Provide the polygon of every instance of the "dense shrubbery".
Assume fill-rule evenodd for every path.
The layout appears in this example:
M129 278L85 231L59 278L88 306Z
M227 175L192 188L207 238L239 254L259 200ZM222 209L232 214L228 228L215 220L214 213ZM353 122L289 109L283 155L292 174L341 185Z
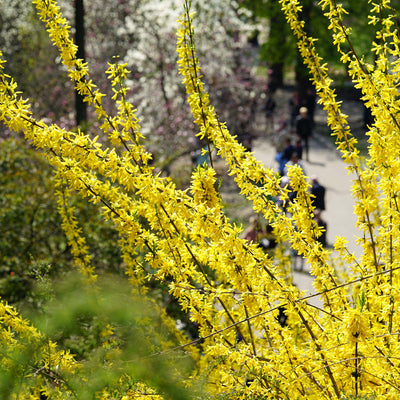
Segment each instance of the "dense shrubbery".
M73 262L69 246L61 225L61 220L57 208L53 172L43 156L32 149L21 140L10 139L1 142L0 165L0 231L2 232L0 240L0 296L11 302L25 301L32 302L31 287L35 280L53 277L71 270ZM99 216L97 207L86 203L76 196L72 200L85 231L90 250L94 257L96 270L107 272L121 272L120 251L112 244L116 239L115 230Z

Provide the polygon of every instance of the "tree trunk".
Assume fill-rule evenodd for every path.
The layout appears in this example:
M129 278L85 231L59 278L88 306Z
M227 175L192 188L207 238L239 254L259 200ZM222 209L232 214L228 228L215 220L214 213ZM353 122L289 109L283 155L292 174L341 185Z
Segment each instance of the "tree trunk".
M285 61L284 50L286 47L287 38L285 32L284 27L286 27L286 21L284 15L281 10L280 4L275 0L270 2L269 6L270 8L269 28L270 30L269 35L270 49L269 60L268 64L269 68L268 85L271 92L275 92L278 88L283 86L283 69Z
M271 92L275 92L276 90L277 89L283 86L283 71L284 63L282 62L274 62L270 64L269 69L270 67L268 85Z
M310 80L310 74L307 67L306 67L300 54L298 50L297 55L297 59L296 63L295 72L296 86L298 91L301 98L305 98L308 90L312 89L313 86ZM299 15L300 19L305 21L304 30L307 35L311 35L311 26L313 3L312 1L302 1L302 10Z
M85 60L85 37L84 14L84 4L83 0L75 0L75 27L76 31L75 36L75 43L78 47L77 54L77 58ZM75 100L76 122L77 126L85 127L87 120L87 106L82 97L76 90L75 93Z

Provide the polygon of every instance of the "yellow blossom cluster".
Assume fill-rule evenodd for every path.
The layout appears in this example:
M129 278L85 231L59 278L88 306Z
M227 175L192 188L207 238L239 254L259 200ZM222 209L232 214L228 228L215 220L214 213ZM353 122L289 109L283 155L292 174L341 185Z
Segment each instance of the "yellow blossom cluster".
M74 209L69 205L70 193L69 189L64 186L62 176L57 176L55 180L55 185L59 190L56 192L58 208L59 213L62 219L62 228L67 237L68 242L71 247L71 253L73 256L76 264L84 276L88 277L91 280L97 279L91 264L92 259L85 239L82 234L82 231L74 214Z
M90 79L87 64L76 58L76 47L70 38L70 27L53 0L33 0L76 89L94 109L101 128L95 138L80 131L74 132L35 119L12 78L4 74L3 61L0 51L0 121L15 131L23 131L27 141L44 153L55 170L58 189L58 203L63 225L77 265L83 274L95 281L90 254L68 201L69 191L75 191L88 201L98 204L104 218L112 221L120 236L119 245L129 279L135 291L144 293L144 281L156 279L167 284L170 292L198 327L199 339L190 342L181 332L175 332L181 347L176 349L168 342L162 343L163 351L186 351L196 361L196 369L186 385L206 382L204 389L211 395L223 395L227 398L304 399L339 399L354 395L367 395L377 399L395 398L400 395L398 356L400 348L399 283L400 212L398 203L399 141L398 108L399 40L389 2L372 3L370 23L380 25L373 48L377 61L375 66L368 65L351 49L351 29L343 23L344 8L334 1L323 0L319 3L329 22L332 39L357 88L361 89L366 105L371 109L376 120L369 130L369 158L363 161L331 84L327 65L323 64L314 47L315 39L307 36L299 16L301 5L298 0L280 0L328 117L328 121L348 169L355 177L353 191L357 221L362 233L359 242L364 252L358 259L347 251L345 238L339 238L334 246L347 270L346 281L341 280L327 250L317 240L321 232L314 222L308 182L299 168L292 167L288 174L297 199L289 203L288 193L273 170L266 168L232 136L211 105L202 80L199 61L196 56L193 18L187 0L177 33L178 64L199 137L206 140L211 164L194 169L189 190L179 190L170 178L160 177L148 163L150 159L134 108L126 99L126 64L110 64L106 73L111 82L117 109L116 115L109 115L102 107L103 95ZM286 243L307 260L314 278L315 294L305 296L286 278L283 255L276 258L240 237L242 229L229 221L224 213L212 160L213 150L224 159L241 192L272 226L279 242ZM47 359L41 351L32 355L37 362L22 373L49 376L54 379L37 379L34 386L20 389L25 398L37 398L44 392L67 400L71 395L60 373L59 365L79 375L74 359L67 352L59 352L54 344L46 342L50 352ZM40 334L5 304L0 303L1 340L7 350L11 347L29 350L21 339L42 340ZM156 393L140 384L127 391L121 383L117 398L159 398ZM274 200L277 196L288 204L287 213L283 213ZM104 399L113 398L110 387L95 395ZM1 369L12 368L10 358L0 357ZM317 308L308 300L319 296L323 307ZM281 324L278 316L282 309L287 318L286 324ZM175 325L164 315L171 331ZM355 300L361 292L362 306ZM112 335L111 325L104 334Z
M7 383L9 387L9 395L12 395L13 384L17 386L20 393L25 393L27 399L39 399L42 394L51 393L58 397L53 397L60 400L67 389L67 385L63 378L64 374L74 373L79 369L79 365L69 351L59 350L56 345L43 335L27 321L22 318L15 309L2 301L0 305L0 336L1 356L2 384ZM54 391L50 389L51 386L59 388ZM6 394L2 386L2 395Z

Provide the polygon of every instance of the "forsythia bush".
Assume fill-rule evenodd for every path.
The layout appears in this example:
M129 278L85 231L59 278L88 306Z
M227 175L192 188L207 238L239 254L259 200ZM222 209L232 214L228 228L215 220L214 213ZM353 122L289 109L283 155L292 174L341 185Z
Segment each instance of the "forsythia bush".
M170 179L161 177L152 170L133 106L126 101L124 81L128 72L123 64L110 65L106 72L114 89L114 99L118 109L116 115L108 115L102 107L102 95L90 79L87 65L76 57L76 48L70 38L69 26L53 0L33 0L76 88L94 108L108 145L79 131L73 132L36 120L29 110L28 101L20 97L16 83L0 69L0 120L14 131L23 131L27 141L43 153L54 168L59 189L59 205L65 231L78 267L89 285L96 287L97 277L91 263L91 257L68 202L68 191L76 192L89 201L101 205L104 218L113 221L119 233L119 245L134 294L144 294L145 281L159 280L168 284L170 292L198 326L199 338L191 341L177 331L179 346L174 348L170 341L157 340L153 357L170 352L177 357L190 356L195 364L191 376L184 379L184 384L193 389L201 387L202 397L242 399L337 399L346 398L397 399L400 395L400 315L398 311L400 299L400 204L399 195L400 150L399 101L398 97L400 41L396 15L388 0L370 4L370 24L376 27L376 40L372 45L376 63L368 64L351 49L351 29L343 23L346 11L333 0L321 0L319 4L328 20L334 43L356 87L362 91L365 104L371 109L375 121L369 130L369 153L366 160L361 160L354 137L336 99L327 67L316 53L313 38L307 36L299 16L301 6L298 0L280 0L327 116L328 122L347 167L355 176L353 191L358 226L363 234L358 241L363 253L357 258L347 250L345 238L336 238L335 249L346 268L346 280L341 279L327 250L316 240L321 233L313 220L308 181L297 167L288 172L297 198L289 203L287 189L280 188L280 178L256 160L230 134L209 102L195 51L194 30L188 2L179 23L177 48L180 68L199 137L207 139L210 156L215 149L226 162L242 194L252 201L254 210L270 222L279 241L287 243L308 261L314 279L315 294L305 296L286 279L284 261L274 258L240 237L241 228L231 224L224 213L212 165L197 168L193 173L190 190L178 190ZM8 392L8 398L55 399L79 398L76 390L96 378L81 373L83 367L68 351L62 350L5 303L0 306L1 337L1 368L9 377L22 374L21 384ZM148 388L121 363L119 375L93 386L97 390L89 398L113 399L160 398L163 392ZM111 325L105 331L104 355L97 359L99 370L113 369L114 354L122 349L121 338ZM278 196L287 204L289 213L283 214L273 200ZM283 306L288 317L286 326L280 326L277 316ZM318 309L309 303L310 297L318 297L323 305ZM165 324L174 330L174 325L164 316ZM25 363L20 354L30 355Z

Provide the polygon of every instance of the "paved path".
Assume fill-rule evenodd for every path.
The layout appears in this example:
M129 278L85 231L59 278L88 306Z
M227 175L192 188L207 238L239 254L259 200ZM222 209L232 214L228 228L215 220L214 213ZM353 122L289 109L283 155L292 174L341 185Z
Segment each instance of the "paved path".
M353 177L349 175L341 158L339 153L329 139L317 134L311 140L310 145L309 162L304 161L306 172L308 176L316 175L319 179L320 183L326 187L326 209L322 215L328 225L327 230L327 238L328 244L333 244L336 236L345 236L349 242L349 250L359 254L360 252L356 244L356 236L360 235L355 225L356 219L353 210L353 200L351 192L352 181ZM267 167L277 169L277 164L274 159L276 152L275 148L271 143L271 139L260 137L253 144L253 151L256 158L262 162ZM312 285L312 278L307 272L303 273L298 273L294 272L293 280L300 289L304 289L314 292ZM319 303L315 299L314 303Z

